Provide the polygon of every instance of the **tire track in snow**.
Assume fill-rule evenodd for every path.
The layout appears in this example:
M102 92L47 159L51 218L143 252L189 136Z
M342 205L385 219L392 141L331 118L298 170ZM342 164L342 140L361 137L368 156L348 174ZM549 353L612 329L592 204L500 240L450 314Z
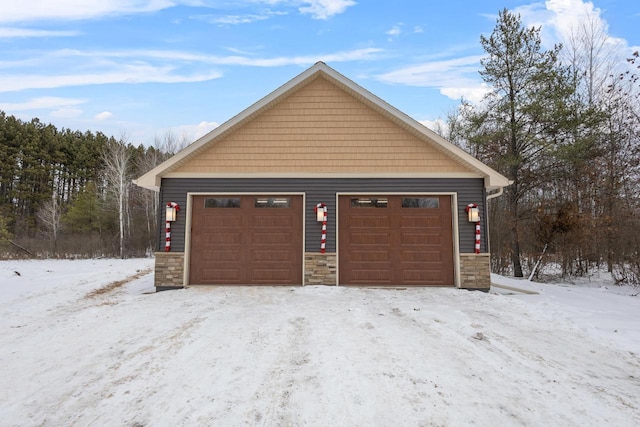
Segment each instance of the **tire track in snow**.
M54 413L67 414L67 419L55 421L65 423L72 421L88 425L100 425L100 415L93 419L76 419L82 408L95 407L106 404L111 400L131 400L126 412L112 415L120 418L119 422L131 425L145 425L138 410L144 406L146 401L153 398L160 388L156 374L162 371L177 349L183 347L201 323L205 321L206 317L194 317L176 327L166 330L162 335L149 337L144 341L129 338L119 340L111 350L112 356L106 359L114 362L94 372L87 372L88 366L84 367L83 384L80 389L57 400ZM140 383L144 383L144 394L131 394L129 384L135 384L138 389Z
M573 410L589 412L603 400L628 412L626 408L639 409L634 403L640 391L640 379L627 378L629 373L639 368L626 354L594 342L573 325L553 319L531 318L535 326L523 320L529 316L524 306L521 319L510 319L499 316L486 310L468 310L466 314L473 318L484 319L483 328L487 339L477 341L474 353L484 366L493 366L496 371L508 366L511 378L504 378L516 384L530 385L532 377L539 378L538 386L516 396L511 395L504 399L515 403L519 414L543 413L550 408L539 408L535 395L548 400L550 394L559 402L570 401ZM584 342L586 346L578 345L559 353L558 346L562 346L560 337L568 334L584 337L578 342ZM560 410L553 414L559 423L571 425L573 421L573 415ZM591 367L586 371L574 371L573 366L578 360L581 365L587 364ZM599 423L619 423L623 420L599 419L596 414L592 420ZM620 361L629 364L629 371L620 369ZM627 383L617 387L611 387L612 383ZM629 384L635 392L625 393L622 390L629 390ZM504 411L514 412L504 406ZM604 382L610 387L601 387ZM615 360L616 364L610 364L610 360ZM640 414L636 417L640 423Z
M107 294L111 294L115 291L121 289L125 285L133 281L141 278L146 275L151 273L154 270L151 268L147 268L125 278L121 280L117 280L89 292L82 299L89 300L94 299L100 296L103 296Z
M309 332L309 322L305 317L299 316L288 320L289 329L286 335L286 344L280 348L275 359L271 363L272 367L254 395L256 401L265 401L262 408L256 409L249 414L248 424L291 426L297 425L290 411L292 395L306 383L312 382L314 377L301 378L301 373L310 360L310 354L306 351Z

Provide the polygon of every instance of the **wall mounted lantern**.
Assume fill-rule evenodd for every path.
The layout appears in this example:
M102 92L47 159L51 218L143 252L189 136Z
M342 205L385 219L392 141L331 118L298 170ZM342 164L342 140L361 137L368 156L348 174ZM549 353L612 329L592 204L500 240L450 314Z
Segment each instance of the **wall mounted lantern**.
M180 209L179 205L175 202L169 202L166 206L166 223L165 227L166 234L165 251L171 251L171 222L175 222L177 218L177 213Z
M480 222L480 219L479 210L476 204L469 204L466 209L466 210L468 214L468 221L474 223Z
M317 222L322 222L326 219L324 219L325 210L324 212L324 207L319 207L321 208L316 208L316 213L317 217L316 218Z
M177 218L177 205L176 205L169 203L166 207L166 221L169 222L175 222Z
M323 203L318 203L315 208L317 216L316 218L318 222L322 223L321 245L320 253L324 254L326 250L327 220L327 206Z
M468 215L468 221L475 224L475 240L474 251L476 254L480 254L481 244L480 235L481 231L480 218L479 210L477 204L472 203L467 205L465 209Z

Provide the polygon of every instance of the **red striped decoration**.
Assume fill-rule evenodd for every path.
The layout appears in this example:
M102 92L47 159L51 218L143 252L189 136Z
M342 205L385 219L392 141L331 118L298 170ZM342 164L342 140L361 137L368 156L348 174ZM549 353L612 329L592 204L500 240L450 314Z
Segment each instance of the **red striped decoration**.
M166 221L165 238L166 239L165 244L165 252L169 252L171 248L171 223L170 221ZM174 202L169 202L168 204L167 202L167 207L172 207L177 211L181 210L180 209L178 204Z
M481 242L480 238L481 236L481 228L480 221L478 221L475 225L475 247L474 252L477 254L481 253L480 252ZM477 204L473 203L471 203L466 206L465 210L468 214L470 209L477 209Z
M321 248L320 252L325 253L326 249L326 245L327 223L327 210L326 205L322 203L318 203L316 207L316 212L321 209L323 212L322 232L321 241Z

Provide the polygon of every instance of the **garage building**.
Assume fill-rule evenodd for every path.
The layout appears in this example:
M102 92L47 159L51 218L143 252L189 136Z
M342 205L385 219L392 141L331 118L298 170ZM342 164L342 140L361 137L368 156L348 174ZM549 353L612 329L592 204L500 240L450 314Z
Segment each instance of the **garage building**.
M159 232L156 258L155 287L160 290L195 285L318 285L403 286L448 286L471 289L489 289L489 254L486 199L500 195L509 180L323 63L318 63L135 181L137 185L160 192ZM478 208L480 222L469 222L468 208ZM175 211L175 221L166 223L165 208Z

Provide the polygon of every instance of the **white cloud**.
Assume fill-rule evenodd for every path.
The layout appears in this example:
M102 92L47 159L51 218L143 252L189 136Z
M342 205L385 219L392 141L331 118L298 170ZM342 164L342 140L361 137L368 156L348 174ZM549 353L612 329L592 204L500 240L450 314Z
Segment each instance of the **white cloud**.
M489 90L479 76L481 54L448 59L438 60L416 64L402 68L377 76L378 80L393 84L438 88L441 94L452 99L458 99L463 98L472 102L479 102ZM569 47L572 34L581 26L588 22L594 24L596 29L608 35L608 24L601 16L602 11L590 1L578 0L547 0L543 2L536 2L514 8L513 12L520 14L524 25L542 27L541 36L545 46L550 47L554 44L561 43ZM609 36L606 43L618 47L617 51L632 52L626 40L619 39ZM498 16L486 16L494 21Z
M393 39L392 38L400 36L403 32L403 28L404 24L403 22L400 22L394 25L393 25L391 29L385 32L385 34L390 36L389 40ZM412 30L411 31L415 34L423 33L424 31L423 27L421 26L414 26Z
M264 11L264 12L257 14L231 15L197 15L190 17L193 19L217 25L233 25L248 24L269 19L274 16L286 15L287 12Z
M581 0L548 0L543 3L535 3L515 8L514 12L520 14L524 24L528 26L542 27L541 34L544 43L548 46L560 43L568 46L573 35L579 28L587 23L593 23L595 29L604 33L608 33L608 24L601 16L602 10L594 6L593 2ZM609 43L626 45L626 41L609 36Z
M464 82L464 86L475 82L477 77L481 55L473 55L464 57L428 62L403 68L377 76L378 80L389 83L428 87L460 86L454 83L460 83Z
M593 2L585 2L581 0L549 0L545 2L546 8L551 14L550 24L565 38L570 35L571 31L581 25L584 19L590 17L598 19L605 28L607 25L600 17L601 11L599 8L595 8Z
M481 54L459 58L433 61L407 67L377 76L378 80L388 83L414 86L438 88L441 94L451 99L464 99L473 102L479 102L488 91L487 87L481 82L478 72L480 65Z
M29 22L49 20L66 21L97 19L108 16L116 16L155 12L181 5L192 7L203 7L220 6L219 2L199 0L35 0L24 0L20 1L0 1L0 23L19 22ZM299 5L298 11L303 14L309 14L314 19L327 19L332 16L346 12L346 8L358 4L353 0L253 0L249 1L231 0L224 5L232 5L237 4L241 6L251 3L263 4L269 6L285 5L286 6ZM265 19L271 15L231 15L221 18L223 22L218 23L233 24L251 22L257 18Z
M82 104L87 102L87 100L83 99L52 97L39 97L37 98L33 98L25 102L17 103L0 103L0 110L9 111L23 111L45 109L51 109L63 107L68 107Z
M177 136L176 140L181 145L189 144L200 138L219 126L219 123L213 122L202 121L197 124L182 125L174 127L168 130L165 135Z
M246 50L239 49L234 47L224 47L224 49L230 52L241 55L251 55L251 52Z
M263 67L271 67L291 65L310 65L318 61L333 62L344 62L358 60L374 59L383 50L378 48L365 48L346 51L332 53L301 56L268 58L255 58L240 55L234 56L219 56L178 51L146 50L112 51L87 51L67 50L57 51L53 55L57 57L84 57L117 58L121 59L128 58L169 61L175 64L175 61L194 62L216 65L237 65Z
M39 56L33 56L26 59L12 60L4 60L0 59L0 69L12 69L12 68L16 69L22 67L43 66L46 54Z
M12 92L30 89L42 89L77 86L112 84L161 83L181 83L200 82L220 78L222 74L211 69L213 65L234 65L256 67L275 67L291 65L311 65L318 61L332 62L332 63L375 59L382 50L374 47L347 51L303 56L267 58L255 58L244 55L220 56L178 51L138 50L110 51L84 51L68 49L51 52L33 60L24 63L21 70L12 74L4 74L0 80L0 92ZM67 70L84 70L80 73L63 73ZM50 70L50 75L41 73L43 69ZM0 68L7 68L7 64L0 63ZM30 73L29 69L38 71Z
M268 15L262 15L248 14L246 15L228 15L224 16L208 15L203 15L195 16L194 18L208 23L226 25L233 25L246 24L268 19L271 17Z
M58 109L51 112L50 115L57 118L74 118L79 116L83 114L83 110L78 109L70 107L64 107L59 109Z
M564 46L562 59L571 62L575 61L585 64L593 59L588 56L595 52L596 58L595 67L590 70L594 73L588 76L597 87L605 85L609 75L621 73L629 69L625 59L634 51L628 44L627 40L609 35L609 26L607 22L602 16L602 10L594 6L593 2L581 0L547 0L544 4L536 3L530 7L515 9L520 14L525 25L541 26L541 36L543 44L548 48L560 43ZM587 51L580 39L587 33L595 43L592 52Z
M112 113L108 111L104 111L104 112L99 113L94 116L94 119L101 121L107 120L113 117L113 113Z
M219 123L213 122L201 121L200 123L194 126L186 128L183 128L183 131L189 131L192 136L192 140L195 140L205 135L211 131L219 126Z
M350 0L305 0L302 2L308 6L299 7L299 11L303 14L310 14L315 19L326 19L334 15L345 12L346 8L358 4L354 1Z
M2 28L0 26L0 38L25 38L48 37L71 37L79 35L80 33L76 31L57 31L45 30L22 28L12 28L8 27Z
M463 99L470 102L475 103L479 103L486 94L490 92L490 89L484 84L479 84L481 85L466 87L443 87L440 89L440 93L445 96L451 99Z
M175 73L172 67L164 66L159 67L146 64L129 64L116 67L112 70L98 71L93 73L54 75L34 74L4 75L0 82L0 92L10 92L31 89L41 89L78 86L108 84L163 83L181 83L206 81L221 77L221 73L215 72L187 75L182 75Z
M448 125L446 121L440 118L438 118L434 120L419 120L419 124L420 123L428 128L433 131L444 137L448 131Z
M395 25L390 29L384 33L392 37L396 37L400 35L402 33L402 29L401 28L403 24L401 23L399 23Z
M98 18L104 16L123 15L127 14L152 12L168 8L184 2L168 0L23 0L19 1L0 1L0 22L22 22L44 20L61 20L68 21Z

